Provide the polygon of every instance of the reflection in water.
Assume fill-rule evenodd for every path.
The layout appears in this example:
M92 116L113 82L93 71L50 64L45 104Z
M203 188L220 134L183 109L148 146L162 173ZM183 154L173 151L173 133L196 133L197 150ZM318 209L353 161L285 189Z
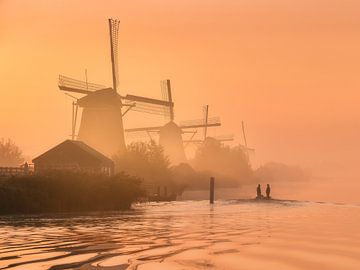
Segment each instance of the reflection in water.
M40 269L137 269L141 270L162 269L174 270L179 269L238 269L242 267L249 269L332 269L360 269L360 234L357 229L360 224L360 206L291 202L258 203L247 201L217 201L213 208L206 202L181 202L143 204L135 206L135 210L121 213L96 213L73 216L67 215L45 216L13 216L0 218L0 269Z

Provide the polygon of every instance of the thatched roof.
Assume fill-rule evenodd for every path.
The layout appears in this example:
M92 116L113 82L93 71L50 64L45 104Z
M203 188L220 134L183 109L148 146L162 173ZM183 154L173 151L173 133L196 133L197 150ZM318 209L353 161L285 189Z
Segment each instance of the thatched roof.
M86 144L80 141L70 140L66 140L37 157L33 159L33 163L49 159L53 159L55 158L63 160L66 159L72 159L73 157L69 155L69 151L63 151L66 149L71 149L75 151L82 152L82 154L87 156L94 160L96 160L101 164L109 166L113 166L114 164L112 160L93 148Z

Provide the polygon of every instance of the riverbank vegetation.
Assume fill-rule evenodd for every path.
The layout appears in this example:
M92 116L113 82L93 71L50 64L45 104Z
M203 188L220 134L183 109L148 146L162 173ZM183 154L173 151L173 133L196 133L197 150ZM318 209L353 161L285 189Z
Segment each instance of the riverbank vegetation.
M110 177L103 175L93 175L65 172L54 172L46 175L37 175L21 176L5 178L0 179L0 214L21 214L57 212L96 211L121 210L129 209L134 201L145 194L141 187L141 182L138 178L129 176L124 174L118 174Z
M148 142L134 142L128 145L125 153L119 154L114 156L113 159L115 163L115 172L122 172L139 178L143 180L143 184L147 189L150 194L156 193L158 188L164 189L166 187L168 192L174 194L181 194L184 186L181 182L176 183L173 178L173 174L171 168L169 160L164 154L163 148L153 140Z
M254 174L257 181L261 183L285 182L301 182L310 180L312 173L310 169L305 169L298 166L290 165L285 164L276 162L270 162L261 166L256 170Z
M217 180L216 182L217 187L224 188L228 188L237 187L242 184L251 182L253 178L253 171L249 161L248 154L243 147L239 146L230 147L225 145L213 138L207 138L202 145L199 146L196 151L193 159L189 161L189 164L180 164L171 168L173 177L176 183L183 183L187 189L197 190L208 189L209 187L209 178L214 176Z
M2 138L1 140L0 138L0 166L18 166L24 162L24 157L21 149L10 139L6 139Z

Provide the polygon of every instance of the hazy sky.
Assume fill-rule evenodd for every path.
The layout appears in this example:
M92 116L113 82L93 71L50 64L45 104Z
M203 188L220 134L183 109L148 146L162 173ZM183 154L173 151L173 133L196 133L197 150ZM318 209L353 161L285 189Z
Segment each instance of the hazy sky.
M201 117L203 104L210 104L210 114L221 117L223 126L210 134L234 134L237 142L242 142L241 132L241 120L246 121L249 144L256 149L255 162L259 164L272 160L307 166L329 166L340 169L349 164L352 172L358 172L357 164L360 147L359 135L360 131L360 75L360 0L240 0L218 1L209 0L187 1L164 0L94 1L48 1L0 0L0 137L12 137L24 150L26 154L33 156L69 137L71 130L71 100L57 89L58 73L84 80L84 69L87 68L90 81L111 85L111 75L107 18L112 17L121 19L119 48L120 88L121 94L129 93L161 98L159 80L170 78L172 82L177 121ZM156 123L163 120L132 113L124 122L127 127Z

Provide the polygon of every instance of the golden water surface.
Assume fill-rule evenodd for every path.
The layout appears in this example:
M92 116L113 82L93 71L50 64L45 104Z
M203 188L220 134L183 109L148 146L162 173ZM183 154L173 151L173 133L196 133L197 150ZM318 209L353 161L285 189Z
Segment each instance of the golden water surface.
M132 211L117 213L95 213L75 215L37 216L5 216L0 218L0 269L25 270L62 269L104 269L109 270L122 269L155 270L206 269L245 269L249 270L262 269L297 269L360 270L360 205L286 201L258 202L248 200L232 201L217 201L214 206L209 206L207 201L187 201L167 203L137 204Z

